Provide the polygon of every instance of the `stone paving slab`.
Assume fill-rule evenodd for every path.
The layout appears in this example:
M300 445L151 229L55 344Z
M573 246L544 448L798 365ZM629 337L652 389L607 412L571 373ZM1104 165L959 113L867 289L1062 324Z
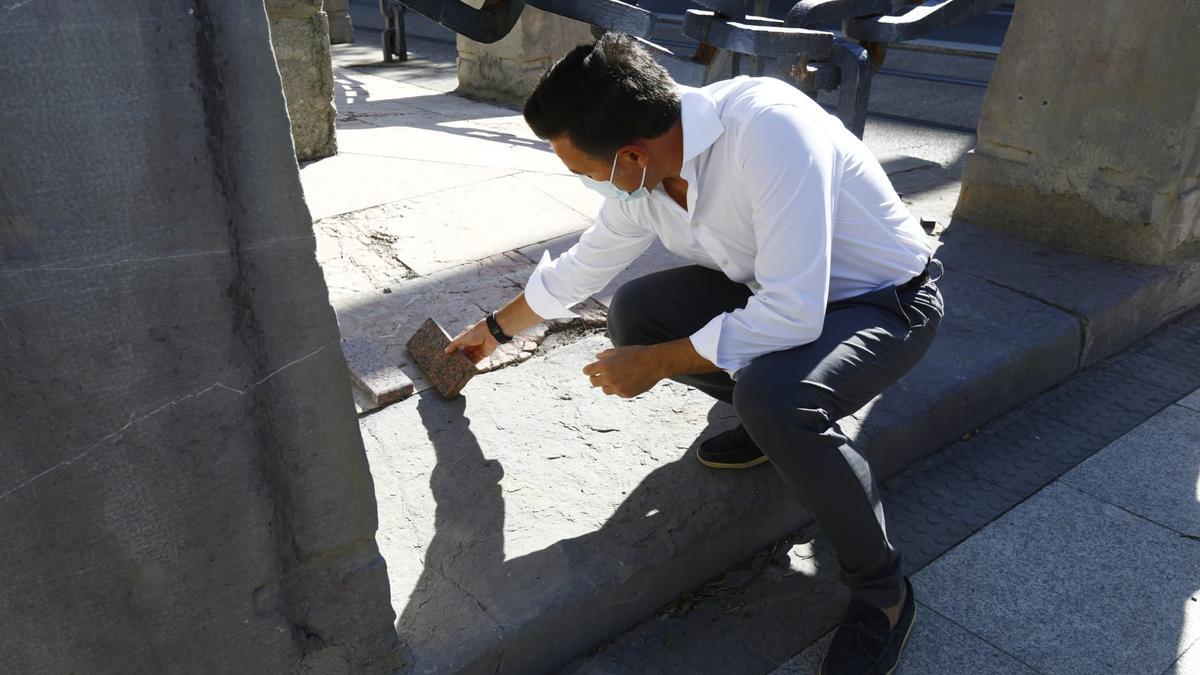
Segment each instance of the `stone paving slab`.
M380 527L377 537L387 559L400 630L413 650L418 668L529 672L560 663L672 599L683 588L694 586L799 525L800 511L769 470L716 475L688 457L698 440L732 423L728 406L714 408L706 396L670 381L633 401L600 396L579 371L608 341L590 338L556 350L519 368L478 376L462 398L446 402L423 393L361 420L379 503Z
M1040 300L1084 319L1084 341L1080 366L1089 365L1124 348L1171 317L1190 307L1200 292L1200 264L1169 267L1149 267L1102 260L1025 241L962 221L956 221L940 236L944 244L937 255L949 269L967 273Z
M1197 640L1163 675L1193 675L1200 672L1200 640Z
M365 393L372 409L405 398L413 393L413 382L387 356L375 339L367 337L359 337L341 340L341 346L348 370L355 385Z
M901 662L893 675L925 675L963 673L974 675L1037 675L1038 671L1031 669L1020 661L939 614L924 603L918 602L915 623ZM771 671L771 675L819 675L821 661L832 637L831 631L818 641L776 670Z
M580 230L590 224L591 220L521 178L509 175L369 208L322 220L323 225L376 233L385 240L389 254L417 273L424 275L519 248L531 241L544 240Z
M1050 673L1162 673L1200 634L1200 606L1193 570L1200 569L1200 544L1057 481L912 577L916 594L934 610L1038 670Z
M1200 504L1196 503L1200 490L1200 412L1180 406L1171 406L1121 438L1062 477L1061 481L1077 489L1183 534L1200 535Z
M1200 411L1200 391L1199 389L1178 402L1178 405L1195 410Z
M391 254L388 235L384 232L360 229L355 223L333 219L327 219L314 223L313 227L316 243L316 256L322 270L331 301L366 292L388 292L414 276L413 272Z
M490 180L510 174L505 168L464 166L441 162L349 153L344 151L332 157L305 164L300 172L312 218L316 220Z
M561 163L547 147L534 142L527 137L493 130L484 122L466 123L413 114L409 115L382 115L363 119L369 126L348 128L344 124L338 134L339 152L396 157L467 166L550 173L565 173Z

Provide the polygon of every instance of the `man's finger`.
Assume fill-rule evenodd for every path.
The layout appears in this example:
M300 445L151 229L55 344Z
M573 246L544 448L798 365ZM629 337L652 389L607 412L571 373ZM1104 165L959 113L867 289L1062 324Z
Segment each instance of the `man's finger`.
M582 372L586 375L590 376L597 372L600 364L597 362L592 362L584 367Z

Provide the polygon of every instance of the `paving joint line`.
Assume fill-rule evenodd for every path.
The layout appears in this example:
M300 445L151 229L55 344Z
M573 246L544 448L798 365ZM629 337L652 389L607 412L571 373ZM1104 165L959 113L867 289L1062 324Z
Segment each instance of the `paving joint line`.
M1031 671L1040 675L1048 675L1048 674L1026 662L1023 659L992 642L983 636L956 621L944 613L938 610L925 601L919 601L924 608L940 617L947 622L955 626L1001 653L1011 658L1018 663L1030 669Z
M1178 535L1183 538L1187 539L1198 536L1199 533L1188 533L1182 532L1169 525L1154 520L1150 518L1130 510L1124 506L1113 502L1101 496L1093 494L1077 486L1065 481L1061 477L1056 479L1046 486L1057 484L1067 487L1082 495L1118 509L1138 519L1167 530ZM1038 491L1039 493L1046 488L1045 487Z
M1171 671L1177 666L1187 652L1194 648L1200 647L1200 636L1180 651L1180 653L1159 675L1170 675Z
M1080 343L1073 373L1080 372L1083 368L1083 361L1092 331L1091 322L1084 314L1039 297L1028 291L1012 287L1002 283L991 280L957 267L948 265L946 269L971 277L975 279L1018 294L1064 313L1078 321L1080 328Z

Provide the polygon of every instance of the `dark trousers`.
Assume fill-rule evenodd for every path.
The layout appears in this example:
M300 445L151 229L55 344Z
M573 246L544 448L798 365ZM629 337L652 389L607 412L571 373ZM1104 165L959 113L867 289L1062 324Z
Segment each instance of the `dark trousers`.
M810 343L761 356L740 370L735 381L723 372L682 376L675 379L731 404L754 442L767 455L789 489L814 518L838 554L841 580L850 588L853 597L883 609L900 601L903 585L899 553L888 540L883 509L868 458L840 429L838 420L858 410L916 364L929 347L943 314L943 301L935 283L908 289L890 287L828 305L821 337ZM646 275L622 286L612 301L608 316L609 336L615 345L653 344L687 337L721 313L744 307L751 294L749 287L729 280L723 273L698 266L688 266Z

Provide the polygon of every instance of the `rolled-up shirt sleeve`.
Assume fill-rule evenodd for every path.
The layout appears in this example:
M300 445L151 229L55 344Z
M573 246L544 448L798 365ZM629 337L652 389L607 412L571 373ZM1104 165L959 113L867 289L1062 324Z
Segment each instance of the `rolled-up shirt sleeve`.
M804 112L792 106L780 105L764 109L747 122L737 149L742 177L751 201L756 249L754 276L759 287L744 308L720 314L690 337L696 352L736 379L738 371L758 356L812 342L821 335L830 286L832 232L838 181L839 155L825 128L806 119Z
M543 253L541 260L526 284L525 299L534 312L544 319L576 317L571 307L604 288L615 276L648 248L656 237L654 231L630 218L623 205L615 200L605 200L592 226L582 233L578 242L556 259L551 259L548 251Z

